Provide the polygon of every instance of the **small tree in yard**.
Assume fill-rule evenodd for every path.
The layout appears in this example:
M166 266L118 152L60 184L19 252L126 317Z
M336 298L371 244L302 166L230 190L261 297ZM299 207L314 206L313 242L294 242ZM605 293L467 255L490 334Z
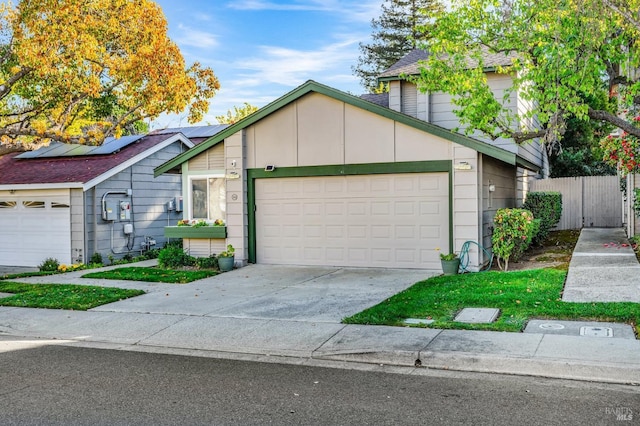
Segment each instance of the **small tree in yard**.
M522 209L499 209L494 216L494 226L492 238L492 246L493 252L497 259L498 265L501 270L508 271L509 260L518 260L529 246L539 227L539 220L535 219L530 211ZM504 261L504 266L501 264L500 259Z

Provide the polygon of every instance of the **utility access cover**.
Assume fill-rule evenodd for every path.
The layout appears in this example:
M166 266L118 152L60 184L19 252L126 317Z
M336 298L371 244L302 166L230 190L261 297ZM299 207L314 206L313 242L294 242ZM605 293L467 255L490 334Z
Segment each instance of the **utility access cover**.
M590 337L613 337L613 329L609 327L600 327L588 326L584 326L580 328L580 335Z
M587 338L592 337L600 338L601 337L630 339L634 340L636 339L633 327L631 325L623 323L601 322L573 321L555 320L530 320L524 330L524 333L538 333L555 335L578 336Z
M431 319L413 318L409 318L404 321L405 324L412 325L420 325L424 324L426 325L431 324L435 322L435 320Z
M455 317L454 321L458 322L471 323L491 323L495 321L500 313L499 309L487 308L465 308Z

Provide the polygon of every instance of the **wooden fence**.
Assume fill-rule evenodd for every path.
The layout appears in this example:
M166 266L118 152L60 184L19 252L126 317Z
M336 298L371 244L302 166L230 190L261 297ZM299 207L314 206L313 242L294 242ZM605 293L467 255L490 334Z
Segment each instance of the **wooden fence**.
M530 186L530 191L556 191L562 194L563 211L560 221L555 229L579 229L583 227L623 227L623 201L619 176L589 176L587 177L575 177L534 180Z

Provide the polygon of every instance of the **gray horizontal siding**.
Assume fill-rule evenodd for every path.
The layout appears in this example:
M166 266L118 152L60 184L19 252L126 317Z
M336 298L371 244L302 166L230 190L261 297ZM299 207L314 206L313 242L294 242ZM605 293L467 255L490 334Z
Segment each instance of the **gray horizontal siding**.
M95 198L89 193L86 214L87 243L88 249L87 260L96 251L100 253L106 263L109 254L116 258L121 258L128 252L127 239L123 232L124 224L133 223L135 235L131 252L134 256L140 254L144 237L148 236L155 239L159 248L167 242L164 236L164 227L176 223L181 217L181 213L167 212L166 203L181 194L181 175L164 174L154 179L154 168L173 158L182 151L180 143L176 143L146 158L98 185L95 190ZM125 201L131 202L131 221L122 221L118 219L114 223L103 221L101 217L101 199L105 192L122 192L132 189L132 197L121 194L110 195L107 199L114 202Z

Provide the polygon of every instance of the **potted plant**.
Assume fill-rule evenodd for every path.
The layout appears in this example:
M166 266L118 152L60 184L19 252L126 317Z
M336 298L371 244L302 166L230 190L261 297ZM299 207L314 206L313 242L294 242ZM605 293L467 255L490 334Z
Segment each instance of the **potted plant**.
M460 265L460 259L456 253L453 252L448 254L440 253L441 264L444 275L454 275L458 274L459 269Z
M220 271L223 272L231 271L233 269L234 263L235 250L233 246L229 244L226 251L221 252L218 256L218 263Z

